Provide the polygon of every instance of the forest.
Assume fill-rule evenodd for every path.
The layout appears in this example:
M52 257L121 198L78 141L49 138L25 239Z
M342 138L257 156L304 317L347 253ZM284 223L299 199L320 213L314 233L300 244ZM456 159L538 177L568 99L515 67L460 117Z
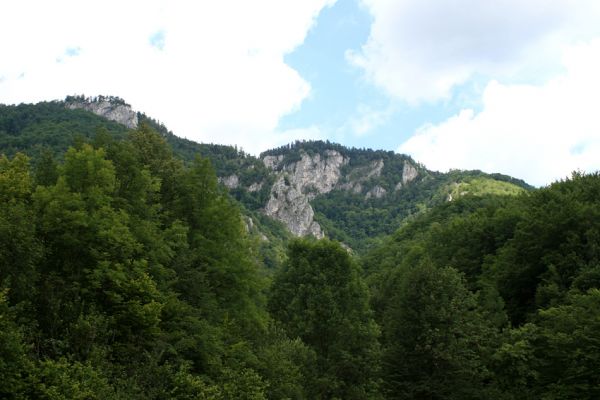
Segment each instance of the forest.
M185 158L178 156L166 139L147 123L130 132L103 130L77 137L74 122L64 121L69 133L60 137L71 142L66 152L36 146L30 153L25 141L35 141L35 136L4 136L0 168L0 399L307 399L600 399L600 186L600 175L579 173L547 187L515 193L471 193L419 213L363 253L350 253L337 240L283 239L287 250L280 264L267 268L258 243L248 231L241 204L219 184L213 163L200 153ZM223 151L223 165L232 159ZM324 202L322 212L332 208Z

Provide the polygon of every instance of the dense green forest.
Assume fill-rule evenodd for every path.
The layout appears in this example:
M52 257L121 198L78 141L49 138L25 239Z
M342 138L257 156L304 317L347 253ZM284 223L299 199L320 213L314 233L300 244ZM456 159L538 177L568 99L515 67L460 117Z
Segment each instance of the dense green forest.
M305 155L313 156L325 154L329 151L339 152L348 162L341 167L341 179L338 187L330 192L317 195L311 202L315 215L315 219L321 226L329 237L348 245L354 251L361 254L380 243L382 237L391 234L409 219L421 213L444 203L450 198L457 198L466 193L483 195L488 194L512 195L534 189L524 181L500 174L487 174L481 171L469 171L455 170L445 173L428 170L409 156L381 150L350 148L327 141L298 141L291 144L263 152L260 156L278 156L282 158L279 164L279 169L298 161ZM407 184L401 181L407 163L415 168L415 180ZM367 192L376 187L385 190L384 196L366 196ZM344 188L344 184L360 183L361 190L349 190ZM382 166L378 174L372 172L376 165Z
M424 170L424 177L398 191L394 191L391 183L391 176L402 174L402 165L396 157L387 161L382 176L372 180L370 184L389 188L389 194L381 198L365 199L364 194L357 194L342 190L335 190L325 195L317 196L312 202L315 212L315 218L323 226L329 237L347 244L354 250L361 254L380 243L381 238L392 233L408 220L426 211L443 204L450 198L457 198L466 193L486 195L490 194L515 195L532 188L517 180L512 180L502 175L491 176L480 171L453 171L443 174Z
M249 210L218 184L215 168L204 153L180 157L150 123L130 132L121 128L78 131L77 124L66 117L63 136L58 125L47 135L71 142L66 151L34 145L43 127L27 136L10 135L11 118L0 124L0 297L0 399L598 399L600 393L600 174L578 174L543 189L518 191L499 185L488 191L488 181L477 175L462 184L472 186L468 193L416 213L358 257L333 240L292 239L277 225L256 215L256 221L276 237L287 253L264 258L265 243L256 239L247 221ZM223 165L242 162L215 145L212 152L223 151Z
M588 175L574 174L572 179L520 196L468 196L434 209L399 230L383 245L363 258L363 264L372 292L372 306L381 329L383 393L390 398L429 398L592 399L600 397L600 379L594 366L600 364L600 174Z
M34 167L42 158L51 156L60 162L69 146L79 143L93 142L99 145L108 140L122 140L128 136L128 129L122 125L81 109L67 109L64 104L75 101L85 101L84 96L69 96L63 101L42 102L35 104L0 105L0 153L10 157L21 151L31 157L31 163ZM211 144L201 144L176 136L161 123L139 112L138 114L139 123L157 132L172 150L174 156L187 165L194 163L195 157L199 155L209 160L218 176L226 176L237 170L243 184L249 185L258 181L267 181L262 190L252 193L242 190L232 190L229 194L239 201L244 217L252 219L253 231L257 237L265 236L269 240L258 243L263 262L272 267L280 265L285 249L284 243L290 236L284 226L277 221L265 217L258 209L264 205L269 194L269 177L264 164L258 159L230 146ZM122 99L100 95L99 100L105 100L117 105L127 105Z
M360 255L380 242L382 237L391 234L409 218L443 203L450 197L456 198L465 193L488 194L513 194L533 188L522 181L502 174L486 174L480 171L453 171L442 173L428 170L408 156L381 150L350 148L326 141L300 141L264 152L257 158L235 147L213 144L199 143L176 136L164 124L142 113L137 113L140 126L145 125L159 133L171 148L174 155L186 164L192 163L197 155L209 159L219 179L235 175L239 186L229 188L229 193L242 207L243 216L251 219L257 237L265 237L269 240L261 243L261 252L264 262L274 267L280 264L287 239L284 226L261 212L268 202L277 172L266 167L261 158L267 156L283 156L279 169L301 160L303 153L311 156L322 155L329 151L336 151L349 161L341 169L341 185L354 181L361 182L362 192L339 189L319 195L310 202L315 213L314 217L329 237L343 243ZM108 96L89 98L69 96L64 100L12 106L0 106L0 150L9 157L20 151L30 156L34 165L42 152L49 152L60 160L68 147L76 142L97 141L104 137L123 140L128 130L122 125L81 109L67 109L65 105L74 102L93 103L97 101L108 101L117 106L128 105L124 100ZM396 186L403 175L405 161L415 167L419 174L416 180L398 190ZM386 196L366 198L366 192L377 186L387 191ZM378 162L383 166L380 173L370 177L364 177ZM248 190L252 185L260 188L256 190Z

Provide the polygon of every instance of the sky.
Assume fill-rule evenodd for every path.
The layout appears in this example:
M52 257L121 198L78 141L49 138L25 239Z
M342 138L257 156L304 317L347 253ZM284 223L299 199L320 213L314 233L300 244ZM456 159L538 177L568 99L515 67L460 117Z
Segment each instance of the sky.
M409 155L433 170L472 169L508 174L540 187L570 176L573 171L593 172L600 169L600 0L291 0L147 1L22 0L0 2L0 103L15 104L63 99L68 95L108 95L121 97L136 109L164 123L177 135L201 142L235 145L252 154L297 140L328 140L349 146L389 150Z

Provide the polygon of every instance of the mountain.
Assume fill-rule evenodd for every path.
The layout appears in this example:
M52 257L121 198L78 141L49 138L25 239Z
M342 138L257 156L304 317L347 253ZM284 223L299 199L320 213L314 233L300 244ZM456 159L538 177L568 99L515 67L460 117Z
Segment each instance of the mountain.
M571 178L534 191L520 180L473 171L433 172L409 157L389 152L349 148L326 142L299 142L253 157L233 147L196 143L178 138L160 124L115 98L79 99L72 101L0 107L0 152L0 188L0 398L123 399L333 399L595 399L600 397L600 212L600 174L574 173ZM313 239L322 235L341 238L346 247L336 241Z
M320 141L298 142L263 152L258 158L234 147L212 144L201 144L178 137L155 119L135 111L122 99L109 96L86 98L82 96L69 96L65 100L13 106L0 105L0 152L11 155L21 150L36 159L45 147L59 157L71 145L77 141L92 141L103 135L118 139L124 138L129 130L144 125L158 131L181 159L190 162L198 155L210 159L222 184L244 208L248 229L255 231L262 240L275 240L282 235L287 236L276 221L282 223L293 236L329 237L340 241L355 251L363 252L381 237L390 234L412 217L434 206L467 194L515 194L532 188L524 182L501 174L487 174L480 171L453 171L446 173L432 171L408 156L388 151L350 148L338 144Z

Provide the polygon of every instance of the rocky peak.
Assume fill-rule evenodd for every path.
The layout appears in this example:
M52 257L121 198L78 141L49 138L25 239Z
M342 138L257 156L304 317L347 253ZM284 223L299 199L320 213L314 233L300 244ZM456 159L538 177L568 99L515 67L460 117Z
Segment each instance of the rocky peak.
M322 154L309 155L302 150L300 160L283 166L278 174L276 181L271 190L270 197L265 208L266 214L283 222L289 228L291 232L298 236L312 235L321 239L324 235L318 223L314 221L314 211L309 201L319 194L327 193L335 188L341 176L341 167L349 161L335 150L327 150ZM272 169L279 169L283 160L283 156L267 156L262 159L265 165Z
M80 96L69 96L65 101L65 107L69 109L83 109L110 120L117 122L126 126L131 129L137 128L138 124L138 118L137 113L133 111L130 105L126 103L121 99L117 97L98 96L93 98Z

